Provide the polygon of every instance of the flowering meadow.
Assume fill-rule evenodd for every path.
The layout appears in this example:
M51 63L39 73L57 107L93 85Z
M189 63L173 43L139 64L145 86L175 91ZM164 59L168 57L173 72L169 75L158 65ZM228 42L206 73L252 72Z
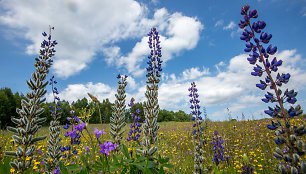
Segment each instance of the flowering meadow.
M262 99L263 103L273 103L264 112L271 117L259 120L244 120L240 121L233 119L221 122L211 122L201 106L196 81L190 83L190 88L182 92L189 96L190 115L188 120L184 122L158 122L161 112L158 101L159 82L161 81L163 60L162 55L162 45L157 28L152 28L148 34L148 46L150 50L147 58L146 91L142 109L135 108L135 99L126 97L127 75L120 74L114 77L118 85L115 101L111 106L111 114L102 116L100 101L93 94L88 94L92 101L90 106L85 106L79 113L72 109L68 113L64 111L59 94L56 77L50 74L56 50L57 41L52 37L52 33L55 28L50 26L49 33L43 32L41 36L45 38L41 44L40 54L34 64L35 69L27 83L29 91L20 103L21 108L16 108L16 116L11 117L12 126L8 126L0 133L0 173L44 173L48 174L89 173L103 174L108 173L193 173L197 174L210 173L217 173L269 174L278 173L299 174L306 173L306 166L305 121L302 108L297 103L297 92L293 89L287 89L282 86L288 83L291 77L289 73L278 74L278 68L283 64L282 60L273 56L277 51L277 47L269 43L273 35L265 31L266 21L256 20L260 15L246 4L241 10L242 19L238 25L243 31L240 38L245 45L242 49L250 55L245 60L255 67L249 71L252 78L259 78L255 87L266 92ZM44 116L45 110L43 106L46 102L45 95L50 88L53 96L53 101L49 106L48 116ZM90 124L90 120L93 113L99 114L94 124ZM109 120L109 125L104 121Z

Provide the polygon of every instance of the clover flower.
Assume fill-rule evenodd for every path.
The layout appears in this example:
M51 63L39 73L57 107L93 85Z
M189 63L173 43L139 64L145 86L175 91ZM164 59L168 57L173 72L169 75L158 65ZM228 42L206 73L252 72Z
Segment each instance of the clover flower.
M6 155L15 158L10 164L11 168L18 172L22 173L29 168L31 168L33 159L32 156L36 149L35 144L40 141L45 139L48 136L41 136L37 137L37 132L41 126L42 123L46 121L45 117L40 118L40 115L44 113L44 109L42 105L46 99L43 97L46 93L45 87L48 85L48 81L45 81L47 76L49 72L49 69L52 65L53 60L51 59L56 51L54 48L57 42L51 40L51 30L55 28L50 27L49 34L45 33L42 34L45 39L47 36L47 40L43 40L38 58L35 58L35 62L34 65L36 69L32 74L32 79L28 80L27 83L28 86L31 91L26 94L27 100L21 99L21 109L17 108L16 111L20 117L11 119L14 124L16 124L16 128L8 126L7 130L13 133L12 139L13 139L16 146L16 151L9 151L5 152ZM30 160L24 160L28 158Z
M131 113L131 114L133 118L133 122L130 126L131 129L130 130L128 134L130 136L127 139L127 141L132 141L130 140L137 141L139 139L140 135L139 133L141 133L141 128L142 124L139 123L140 119L140 117L136 115L137 114L140 114L140 110L138 109L137 108L136 113ZM135 99L132 97L129 104L127 105L132 108L134 104Z
M198 99L199 95L198 95L196 86L195 82L191 82L191 87L187 90L190 92L189 97L191 98L189 102L191 103L191 114L190 112L191 119L194 123L193 124L193 135L194 153L195 158L194 159L194 173L203 173L204 171L204 165L203 167L204 159L204 150L203 152L205 140L203 136L203 128L201 127L202 119L201 114L200 107L199 103L201 102Z
M261 82L255 85L260 89L265 91L268 86L274 93L268 92L262 100L264 103L277 103L274 108L270 107L264 111L266 114L276 119L276 121L272 120L271 125L267 125L267 128L275 131L276 138L274 140L277 145L285 145L290 151L284 154L278 147L275 149L274 156L279 159L290 163L290 173L302 173L306 171L306 162L302 161L300 157L305 154L304 142L296 137L300 137L305 133L304 124L298 127L295 127L290 124L290 120L298 115L302 114L301 106L299 105L295 107L291 106L287 111L283 105L287 103L292 105L296 103L297 92L287 89L283 92L280 88L283 84L287 84L291 76L289 73L277 73L275 80L272 75L272 74L277 72L279 67L283 64L283 61L272 56L277 52L277 47L271 44L267 46L264 44L269 44L269 43L273 35L263 31L266 26L265 21L259 21L251 23L251 19L259 17L256 10L250 10L249 4L242 7L241 13L245 19L240 21L239 27L244 30L240 39L246 42L244 52L251 52L247 59L251 65L255 65L250 75L261 77L265 73L265 79L259 81ZM289 173L283 164L279 164L279 171L282 173ZM278 119L284 120L282 124Z
M128 75L122 76L119 74L117 77L118 80L119 78L118 85L117 94L115 94L116 99L115 101L115 105L113 106L113 110L112 115L110 119L110 125L111 131L110 129L110 134L113 140L116 145L116 152L118 152L121 147L121 142L123 138L122 136L125 131L126 130L122 130L125 126L126 125L124 111L126 106L125 105L125 96L126 98L125 92L125 88L127 84L127 82L126 82Z
M218 136L218 132L216 131L214 132L213 141L210 143L214 146L213 148L214 158L211 160L216 163L217 166L220 162L225 160L224 157L224 146L222 145L224 141L223 141L221 136Z

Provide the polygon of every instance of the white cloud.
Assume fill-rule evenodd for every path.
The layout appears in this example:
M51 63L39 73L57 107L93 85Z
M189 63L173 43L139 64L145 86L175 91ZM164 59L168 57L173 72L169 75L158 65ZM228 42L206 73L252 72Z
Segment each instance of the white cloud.
M190 50L194 48L197 44L200 38L200 31L204 28L202 24L195 18L188 17L184 16L180 13L175 13L171 15L163 8L155 12L153 21L146 21L152 23L156 23L160 33L162 32L166 35L160 35L160 38L162 50L162 59L165 63L170 60L176 55L180 54L183 50ZM140 67L140 65L144 60L147 61L146 57L147 57L150 51L148 45L147 46L148 39L147 37L143 37L140 42L137 42L131 52L126 55L128 56L120 56L118 65L119 67L124 66L128 71L130 73L137 77L141 76L145 73L145 69Z
M233 112L241 114L241 111L250 107L254 108L254 113L258 109L263 110L259 107L264 103L260 101L263 97L265 92L260 90L255 86L261 78L251 76L250 73L252 72L253 66L249 64L246 58L249 56L246 54L241 54L230 59L230 60L228 65L223 62L219 62L219 66L225 67L215 75L206 75L199 76L195 82L198 88L199 98L202 106L224 108L229 107ZM159 102L161 108L170 108L176 110L182 110L189 111L188 103L189 99L187 90L190 86L190 81L182 81L186 75L186 73L181 73L179 77L176 77L174 73L170 75L170 80L161 83L159 93ZM306 81L306 70L299 68L305 63L299 54L296 54L296 50L285 50L275 55L276 57L280 57L284 62L282 66L280 67L279 72L289 72L292 76L289 83L281 88L283 89L292 88L299 90L305 89ZM191 72L193 70L198 73L200 71L195 67L182 72ZM211 114L217 117L220 112ZM220 120L225 119L218 116ZM226 110L223 111L223 116Z
M245 54L241 54L230 59L229 63L220 62L218 65L224 67L223 70L218 71L217 74L210 74L208 68L207 70L204 66L202 70L198 67L194 67L184 70L177 78L175 74L163 74L167 80L161 82L159 86L159 104L161 109L182 110L189 113L189 103L188 90L191 80L195 80L198 89L200 104L206 107L218 107L218 111L211 114L214 120L223 120L227 115L226 107L228 107L233 113L240 115L243 109L252 108L249 112L261 113L263 109L266 109L266 105L262 109L263 102L260 101L265 92L255 87L261 78L251 76L250 74L253 68L246 59L249 55ZM275 55L284 61L282 66L279 68L279 72L289 73L292 75L289 84L282 86L283 92L286 88L300 90L305 90L306 80L306 70L302 69L305 62L300 55L296 53L296 50L285 50ZM60 97L71 102L84 97L88 97L87 92L94 94L100 101L108 97L112 103L115 99L116 87L111 87L102 83L98 83L94 84L90 82L86 84L72 84L67 86L67 88L60 92ZM136 100L136 102L142 102L146 100L145 96L146 84L138 85L132 77L128 77L128 88L133 89L127 95L127 101L133 96ZM190 78L192 76L196 76L197 80ZM51 95L47 97L49 102L51 99Z
M233 29L236 25L233 21L229 21L231 22L226 26L223 27L223 30L228 30Z
M209 69L210 68L207 68L203 67L203 71L202 71L197 67L192 67L194 68L186 69L184 72L183 70L182 77L183 75L182 80L189 80L196 79L204 75L206 75L210 74Z
M128 86L127 84L127 86L132 90L135 90L137 87L137 85L134 78L130 76L128 76L127 81Z
M102 101L107 98L112 102L116 101L115 100L115 96L116 90L107 85L102 83L98 83L94 84L91 82L86 83L88 84L71 84L67 86L68 87L61 91L59 91L59 95L60 99L62 99L66 101L69 101L69 103L72 103L72 101L76 101L85 97L89 100L90 99L87 93L89 93L97 97L99 99L98 100ZM46 98L48 102L50 102L54 99L52 94L48 94Z
M225 20L220 19L222 20L218 20L215 24L214 26L217 27L223 25L224 21Z
M0 17L0 23L4 24L20 32L24 37L32 42L27 48L26 52L29 54L37 54L43 37L38 37L42 31L46 31L49 25L54 26L53 38L57 39L58 43L55 61L53 67L58 77L67 78L87 68L89 63L93 61L96 54L102 51L106 57L105 60L110 66L119 61L119 67L123 66L136 77L141 75L145 72L141 65L148 52L147 43L147 39L143 37L140 42L136 44L130 53L123 55L116 43L122 40L132 38L139 38L146 35L150 28L154 26L164 34L161 44L165 51L163 53L165 61L169 60L182 51L192 49L196 46L199 39L199 33L203 29L203 25L194 17L183 16L180 12L171 14L164 8L155 10L152 20L148 18L149 10L145 5L134 0L119 0L115 1L99 0L93 0L89 1L81 0L68 0L64 1L58 0L53 1L41 0L38 4L36 0L23 1L19 0L2 0L0 4L5 11Z

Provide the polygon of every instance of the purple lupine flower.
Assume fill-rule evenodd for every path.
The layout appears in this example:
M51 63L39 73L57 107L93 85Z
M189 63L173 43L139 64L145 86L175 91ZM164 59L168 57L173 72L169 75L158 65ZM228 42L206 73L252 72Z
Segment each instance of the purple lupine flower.
M74 119L76 122L79 122L80 118L77 116L75 116Z
M217 166L220 162L225 160L224 157L224 146L222 146L222 145L224 141L223 141L221 136L218 136L218 132L216 131L214 132L213 141L212 140L211 144L214 145L213 150L214 154L214 158L211 160L216 163Z
M190 92L189 95L191 98L189 102L191 103L191 106L190 107L192 110L190 114L191 118L192 121L196 121L192 123L194 128L192 132L193 136L193 140L195 145L194 150L196 151L194 152L195 164L194 162L195 173L202 173L204 169L203 168L202 161L203 163L203 150L204 146L203 134L203 130L201 126L202 121L202 117L200 116L201 112L199 111L200 107L199 105L200 101L198 99L199 95L197 93L198 90L197 90L195 82L193 82L192 81L191 86L188 90Z
M63 128L67 130L69 128L69 124L66 123L63 127Z
M96 128L94 132L96 136L96 138L98 138L102 135L102 131L97 129ZM104 129L103 128L103 130L104 130Z
M147 77L154 74L156 77L160 77L160 72L162 71L161 64L163 62L161 59L162 56L161 51L160 43L159 38L160 38L156 29L157 28L152 28L150 32L148 33L149 39L148 43L151 50L150 54L148 57L149 61L147 62L148 66L147 71L148 72Z
M60 174L60 170L58 166L57 169L53 171L53 174Z
M297 91L286 89L284 92L280 89L283 84L287 84L290 78L290 74L281 73L277 73L276 78L274 78L273 73L278 71L278 68L284 63L273 56L277 51L277 46L268 45L273 35L262 31L267 24L263 21L258 21L251 24L250 19L259 17L256 10L249 10L250 7L247 5L242 7L241 14L244 15L244 21L240 22L239 27L244 30L240 39L247 42L245 52L252 52L247 59L249 63L257 66L253 68L254 72L250 75L261 77L264 72L266 74L265 81L260 80L260 84L255 85L262 90L264 90L268 87L273 91L275 95L268 92L262 100L264 103L277 103L274 108L270 107L264 111L265 113L278 121L277 123L271 120L272 124L267 126L268 129L275 131L276 136L274 142L278 145L285 144L288 149L289 156L294 156L296 152L295 150L296 136L301 136L306 133L303 125L300 127L302 128L299 132L295 126L291 126L290 120L294 117L302 114L301 106L299 105L295 107L291 106L289 109L285 109L284 105L286 102L291 105L296 103L297 99L296 100ZM282 153L278 153L277 149L274 156L279 159L290 163L292 159ZM302 167L298 165L288 164L292 165L289 173L301 173ZM282 173L288 173L283 163L279 164L279 171ZM278 119L284 119L284 125L281 125ZM263 65L262 68L257 64ZM287 167L289 170L289 165Z
M133 118L133 122L130 126L131 129L130 130L128 134L130 136L127 139L127 141L132 141L130 140L137 141L139 139L140 135L139 133L141 133L141 128L142 124L139 123L140 119L141 118L134 113L131 113L131 114ZM132 97L129 104L127 105L131 107L135 104L134 103L135 99ZM138 108L136 111L137 114L140 114L140 110Z
M109 154L109 152L114 150L117 146L116 144L112 144L112 142L105 142L105 143L100 145L101 150L100 153L100 154L103 153L107 155Z
M266 24L264 21L258 21L251 24L250 19L259 17L256 10L249 10L250 6L246 5L242 7L241 14L244 15L244 20L240 22L239 27L244 30L240 39L246 41L246 52L252 52L247 59L249 63L257 66L253 68L254 72L251 72L251 75L261 77L265 71L267 75L265 81L260 80L260 84L255 85L262 90L265 90L268 86L276 92L276 96L268 92L268 94L261 100L266 103L271 102L277 102L281 105L286 102L293 104L297 101L296 97L297 93L293 91L295 90L288 91L288 88L284 93L277 88L288 82L290 78L290 74L277 74L276 80L272 79L272 72L277 72L278 67L282 65L283 61L279 60L275 57L271 60L268 58L273 55L277 52L277 47L269 43L272 37L272 35L262 31L265 28ZM283 112L278 112L279 108L269 109L264 112L272 117L277 117L281 118L286 117L294 117L301 114L303 112L299 108L295 109L292 107L290 107L291 111L294 110L294 112L283 113ZM262 64L264 68L257 64L256 64L257 60ZM256 33L260 33L260 37L256 37ZM281 113L285 114L285 116L280 115ZM249 30L245 27L249 26ZM265 44L269 44L266 48Z
M75 129L79 131L80 132L82 132L86 124L87 123L81 123L83 124L73 125Z

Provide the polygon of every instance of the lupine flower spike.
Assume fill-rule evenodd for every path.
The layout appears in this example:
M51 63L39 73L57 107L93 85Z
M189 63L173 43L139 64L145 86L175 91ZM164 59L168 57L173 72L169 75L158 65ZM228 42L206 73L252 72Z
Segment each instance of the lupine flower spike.
M191 107L190 105L191 110L191 114L190 115L193 122L193 134L194 154L194 173L199 174L204 172L205 170L203 165L204 163L204 153L203 148L204 150L204 145L203 128L201 127L202 119L201 114L198 97L199 97L196 86L195 82L191 82L191 87L187 90L191 93L189 95L190 99Z
M211 160L217 164L215 165L219 165L220 162L225 160L224 157L224 146L222 145L224 141L223 141L221 136L218 135L218 131L216 131L214 132L213 141L211 142L214 147L213 148L214 158Z
M52 91L54 100L53 101L53 107L52 105L48 106L52 109L50 111L53 119L50 123L49 129L50 133L49 132L50 138L47 145L48 151L46 154L47 158L44 158L44 163L48 169L44 172L47 173L45 174L52 173L51 171L56 171L59 166L60 159L61 155L61 152L60 147L61 149L60 143L62 139L60 136L60 123L59 118L60 120L61 113L60 102L59 104L60 99L57 95L59 94L57 89L54 85L57 83L54 79L53 75L49 83L51 86Z
M123 76L120 75L120 73L117 77L118 80L119 78L118 85L117 94L115 94L116 100L115 99L115 104L113 107L113 111L112 115L110 119L110 126L111 130L110 131L110 136L111 134L113 140L116 145L115 151L117 152L120 150L121 146L121 142L123 138L123 133L126 131L122 129L126 126L124 111L126 106L125 105L125 96L126 98L125 92L125 88L127 84L126 80L128 76L127 75Z
M12 127L7 127L7 130L15 134L12 137L12 138L17 146L16 151L9 151L5 152L6 155L15 158L13 162L10 163L11 168L18 172L22 172L31 167L33 158L33 154L36 149L35 144L39 141L44 140L47 136L34 137L35 136L40 127L41 129L41 124L46 121L46 118L39 117L44 111L42 105L47 99L43 98L46 93L45 87L48 85L48 81L45 80L48 74L53 61L53 60L50 58L54 56L55 50L54 48L57 42L51 40L51 26L50 28L49 35L44 32L42 35L48 40L44 40L41 44L40 54L38 58L36 58L34 65L36 69L32 74L32 79L28 80L27 84L31 92L28 92L26 96L28 101L21 99L21 109L17 108L16 111L21 118L12 118L12 122L16 124L16 128Z
M144 104L144 108L145 122L143 125L143 150L136 150L143 154L147 159L155 154L157 150L157 146L153 145L158 141L157 132L160 126L156 124L159 111L158 98L158 84L160 81L159 77L161 77L160 72L162 71L161 64L162 63L161 56L162 58L159 37L159 35L156 28L152 28L148 35L149 39L148 43L151 50L150 54L148 57L148 61L147 74L146 76L148 80L147 81L146 91L145 95L147 100Z
M68 124L66 124L62 127L66 130L68 130L70 127L71 129L72 130L67 132L63 135L67 138L70 137L70 145L64 146L63 145L60 149L63 154L62 157L63 158L69 159L74 155L78 154L77 147L76 149L75 145L80 145L81 141L80 140L81 136L78 132L82 132L85 126L85 124L83 123L77 124L81 120L76 116L74 116L75 112L76 111L72 110L70 112L71 117L67 117L67 120L70 122L71 126ZM64 152L67 151L67 153ZM72 148L75 147L74 149ZM78 125L75 125L76 124Z
M251 75L260 77L265 74L265 80L260 80L260 83L255 86L264 91L268 86L270 89L262 100L264 103L277 103L274 108L270 107L264 112L268 115L276 119L271 121L271 125L267 125L267 129L274 130L276 137L274 141L280 147L276 147L274 154L275 157L289 164L288 170L282 163L278 166L280 173L289 173L293 174L302 173L306 173L306 162L302 160L306 150L305 148L305 144L302 140L302 137L306 132L304 123L298 127L291 125L290 120L299 115L303 112L300 105L295 107L291 106L287 111L283 105L287 103L292 105L296 103L297 92L287 89L283 92L280 88L283 84L287 84L291 76L289 73L276 73L276 79L273 78L272 74L277 72L279 67L282 65L283 61L276 58L269 58L277 52L277 47L272 45L266 46L270 41L273 36L263 31L266 25L265 21L259 21L251 23L251 19L259 17L256 10L250 10L249 4L242 7L241 13L245 19L240 21L239 27L244 30L240 39L246 42L245 52L250 52L248 60L250 64L255 65L251 74ZM282 152L281 147L282 146L289 150Z
M139 139L141 131L141 126L143 125L139 123L140 119L140 117L136 115L139 114L140 112L140 111L138 108L136 111L136 114L135 113L131 113L133 119L133 123L130 126L131 129L130 130L128 135L130 136L127 139L127 141L137 141ZM127 105L132 108L134 104L134 100L136 100L132 97L129 104Z

